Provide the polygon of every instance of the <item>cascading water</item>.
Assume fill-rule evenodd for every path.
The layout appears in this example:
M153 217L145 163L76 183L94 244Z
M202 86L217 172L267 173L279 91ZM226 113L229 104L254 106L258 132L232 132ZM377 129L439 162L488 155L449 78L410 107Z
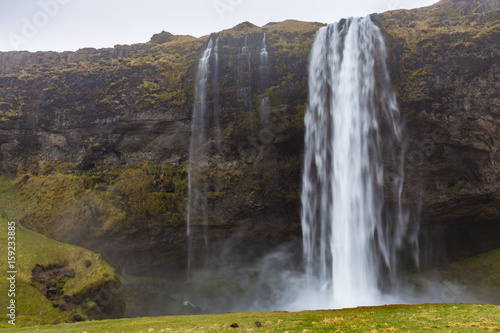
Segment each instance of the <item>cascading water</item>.
M192 114L188 179L188 200L187 223L188 249L188 271L191 271L195 254L195 248L193 225L202 226L203 232L204 247L203 251L204 255L204 266L207 266L208 254L208 232L207 209L207 186L198 181L197 176L201 168L205 167L207 163L207 150L206 152L208 110L206 101L207 91L207 85L209 74L209 62L212 52L212 40L211 38L198 64L195 91L195 101Z
M264 77L266 76L262 73L267 70L268 60L268 55L266 41L266 34L264 33L263 35L262 48L260 52L260 56L261 76Z
M267 125L267 124L269 120L270 108L270 102L269 97L265 97L261 99L260 113L260 117L262 124Z
M238 59L238 98L242 100L243 104L243 108L246 110L251 110L251 53L248 46L248 36L245 36L244 44L239 54Z
M218 37L215 44L214 49L214 79L213 90L214 98L213 96L214 102L214 110L213 112L214 118L215 136L217 152L220 152L220 141L221 137L219 116L220 116L219 85L219 37Z
M260 66L261 86L261 90L265 90L267 76L268 56L266 41L266 34L264 33L263 35L262 48L260 52ZM260 117L262 124L267 125L269 119L270 107L270 103L269 98L270 97L266 96L261 99L260 112Z
M397 255L403 244L409 244L407 230L408 218L404 213L401 203L402 177L396 178L390 191L394 202L384 206L384 170L382 154L395 153L390 148L384 147L385 141L381 138L379 121L385 121L388 125L384 130L384 137L390 137L395 147L401 147L401 132L399 122L399 113L394 95L389 89L390 81L385 62L386 50L380 30L374 25L369 17L353 19L323 27L317 33L312 49L309 72L309 105L305 118L305 150L302 189L302 216L303 242L308 290L316 290L321 296L310 301L309 307L333 308L379 304L387 301L386 294L396 287ZM401 154L395 154L393 158L395 168L402 175Z

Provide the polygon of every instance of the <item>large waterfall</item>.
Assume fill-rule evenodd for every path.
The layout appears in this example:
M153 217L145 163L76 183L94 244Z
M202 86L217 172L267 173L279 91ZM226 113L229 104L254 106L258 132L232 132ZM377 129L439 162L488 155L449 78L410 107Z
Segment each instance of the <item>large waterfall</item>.
M413 246L407 240L407 227L408 221L401 204L402 181L401 152L395 155L395 150L401 146L399 115L394 95L389 88L390 82L385 63L385 45L379 29L368 17L348 20L321 28L317 33L312 49L309 68L309 105L305 118L305 151L302 188L302 221L304 253L308 290L318 290L322 296L313 301L312 307L343 307L384 303L384 295L396 289L397 261L398 251L405 245ZM392 156L392 169L400 176L391 181L390 188L384 189L384 174L383 155ZM384 203L384 193L391 193L392 199L390 203ZM379 135L384 121L384 139ZM392 142L394 149L387 147Z

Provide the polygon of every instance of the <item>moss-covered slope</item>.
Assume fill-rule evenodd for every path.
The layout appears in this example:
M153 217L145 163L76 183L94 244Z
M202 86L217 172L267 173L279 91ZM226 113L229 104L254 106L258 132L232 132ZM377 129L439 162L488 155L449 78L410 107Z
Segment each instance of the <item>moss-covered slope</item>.
M3 294L0 298L0 306L5 310L10 304L10 300L15 298L16 312L15 323L17 327L41 324L54 324L89 319L117 318L123 316L125 311L122 290L120 280L115 269L105 262L100 254L96 254L84 249L55 241L26 229L17 223L15 227L15 240L8 239L16 244L9 244L11 251L14 246L15 256L15 288L11 288L6 260L0 272L0 288ZM7 257L8 237L12 237L12 223L9 236L8 220L1 218L0 223L0 251ZM2 316L0 327L10 327L8 316ZM16 291L10 298L7 292L10 288Z

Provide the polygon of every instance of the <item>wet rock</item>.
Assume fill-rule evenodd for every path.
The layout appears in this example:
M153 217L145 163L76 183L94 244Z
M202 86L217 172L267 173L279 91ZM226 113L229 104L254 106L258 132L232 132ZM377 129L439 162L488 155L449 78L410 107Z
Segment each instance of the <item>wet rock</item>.
M74 278L75 276L74 272L67 271L65 272L64 273L64 277L70 278Z
M57 294L57 288L55 287L52 287L48 288L46 292L48 296L55 295Z
M94 302L100 310L98 314L93 319L100 319L121 318L125 311L125 306L121 286L117 281L107 281L96 288L92 288L83 294L71 295L64 295L65 280L74 278L75 274L73 270L69 270L65 267L55 266L45 267L38 265L33 271L33 283L36 289L52 302L52 306L62 311L74 311L79 305L82 309L86 309L88 303L86 301ZM52 278L47 282L45 278Z

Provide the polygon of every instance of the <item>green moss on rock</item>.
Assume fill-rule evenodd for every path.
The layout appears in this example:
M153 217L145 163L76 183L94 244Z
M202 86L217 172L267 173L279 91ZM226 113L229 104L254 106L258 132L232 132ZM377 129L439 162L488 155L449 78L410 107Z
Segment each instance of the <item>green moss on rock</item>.
M75 321L75 314L79 314L83 319L119 318L125 313L125 306L120 279L115 269L105 262L101 255L92 252L78 247L58 242L26 229L17 222L16 227L16 326L25 326L45 324L54 324ZM41 293L46 283L54 283L59 281L60 288L58 301L52 301ZM7 220L2 218L0 222L0 249L3 253L7 253ZM7 290L7 272L3 269L0 273L0 286L1 290ZM8 297L0 297L0 307L7 308ZM0 327L8 327L7 317L3 316L0 322ZM90 309L88 306L89 302L94 302L98 308ZM57 272L54 276L50 275L49 271ZM44 270L46 275L39 275ZM59 304L58 308L54 307L55 303Z

